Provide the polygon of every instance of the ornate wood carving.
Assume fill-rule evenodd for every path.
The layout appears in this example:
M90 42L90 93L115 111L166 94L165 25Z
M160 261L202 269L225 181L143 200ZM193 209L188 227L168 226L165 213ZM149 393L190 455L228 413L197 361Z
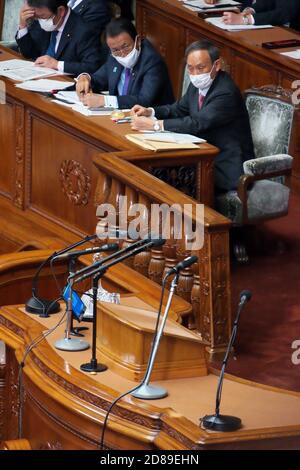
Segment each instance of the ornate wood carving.
M77 205L88 205L91 188L91 179L86 169L78 162L74 160L66 160L62 162L60 170L60 180L62 184L62 190L65 195L72 204Z
M24 106L20 104L14 103L15 119L15 125L16 129L15 134L15 158L14 181L14 189L13 200L15 205L21 209L25 208L24 207L24 193L25 183L24 179L25 153L25 139L24 135L25 123L25 113Z
M179 166L169 168L165 167L153 168L152 171L153 176L154 176L186 194L196 199L197 195L197 188L196 181L197 169L193 166Z

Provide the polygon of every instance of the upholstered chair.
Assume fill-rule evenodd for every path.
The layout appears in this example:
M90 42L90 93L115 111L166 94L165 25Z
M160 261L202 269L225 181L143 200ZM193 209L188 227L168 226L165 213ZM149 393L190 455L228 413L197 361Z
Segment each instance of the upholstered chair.
M12 48L17 48L17 45L15 39L16 32L18 28L19 20L19 13L22 6L25 0L2 0L2 15L3 19L2 21L2 25L0 25L1 36L1 40L0 44Z
M288 154L295 123L295 105L292 101L292 93L279 87L273 86L249 89L245 94L246 104L249 114L256 158L251 160L245 161L243 167L244 173L240 178L239 185L237 191L231 191L216 197L215 206L216 210L231 219L235 227L249 225L284 216L288 214L290 189L288 185L291 172L293 158ZM248 262L248 256L244 245L240 242L236 242L234 246L234 254L239 262Z

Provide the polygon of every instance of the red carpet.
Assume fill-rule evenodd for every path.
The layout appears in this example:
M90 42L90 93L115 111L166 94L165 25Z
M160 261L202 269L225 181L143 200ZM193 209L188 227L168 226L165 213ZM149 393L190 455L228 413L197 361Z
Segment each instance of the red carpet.
M250 266L232 266L232 286L233 316L235 316L237 301L241 290L249 288L252 292L252 299L242 312L235 349L235 358L231 358L228 365L227 372L240 377L264 384L300 392L300 365L292 365L292 355L294 351L291 346L295 340L300 340L300 197L292 195L289 216L266 223L259 228L265 241L262 247L261 253L252 254Z

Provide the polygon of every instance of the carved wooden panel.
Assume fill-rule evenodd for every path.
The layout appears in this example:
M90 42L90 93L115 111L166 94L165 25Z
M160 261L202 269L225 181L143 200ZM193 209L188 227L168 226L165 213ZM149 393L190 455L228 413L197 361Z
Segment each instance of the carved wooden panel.
M14 133L13 131L15 126L14 121L14 107L12 101L8 100L5 104L0 105L0 135L1 147L0 170L0 193L11 198L13 193L13 173L15 154L14 137Z
M100 151L72 134L34 115L30 115L30 141L27 151L28 173L28 206L63 226L70 225L82 232L93 233L96 225L96 209L94 203L94 193L96 185L96 172L92 163L93 156Z

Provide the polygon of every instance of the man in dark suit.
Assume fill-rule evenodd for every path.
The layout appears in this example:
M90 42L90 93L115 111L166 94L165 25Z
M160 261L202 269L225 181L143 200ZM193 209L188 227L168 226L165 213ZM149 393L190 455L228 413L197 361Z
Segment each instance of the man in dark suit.
M78 77L76 89L79 96L84 104L91 107L104 106L123 109L130 108L139 102L144 106L149 106L172 103L174 99L166 65L161 57L147 40L140 40L133 24L128 19L120 18L110 22L106 29L106 41L111 53L105 64L95 73L91 76L84 74ZM104 96L97 93L109 90L109 96Z
M110 15L107 0L69 0L68 5L76 13L80 15L85 22L89 27L100 35L104 30L106 25L110 20Z
M224 14L224 22L227 24L254 24L259 25L270 24L275 26L288 25L295 29L300 30L300 15L299 0L256 0L251 7L244 10L241 14L237 14L226 12Z
M229 75L221 70L221 63L218 48L205 39L189 45L186 52L187 69L190 75L191 83L185 95L178 101L171 105L157 107L153 109L136 106L132 109L133 117L132 129L137 130L153 130L158 132L162 130L190 134L203 138L220 149L220 153L215 160L215 184L218 191L236 190L239 178L243 171L243 161L254 158L254 152L248 114L241 93Z
M75 14L67 5L69 0L29 0L22 8L20 12L20 23L16 38L20 51L25 58L35 60L36 65L50 68L75 75L77 75L84 71L92 73L104 62L104 57L102 52L98 35L90 30L79 15Z

